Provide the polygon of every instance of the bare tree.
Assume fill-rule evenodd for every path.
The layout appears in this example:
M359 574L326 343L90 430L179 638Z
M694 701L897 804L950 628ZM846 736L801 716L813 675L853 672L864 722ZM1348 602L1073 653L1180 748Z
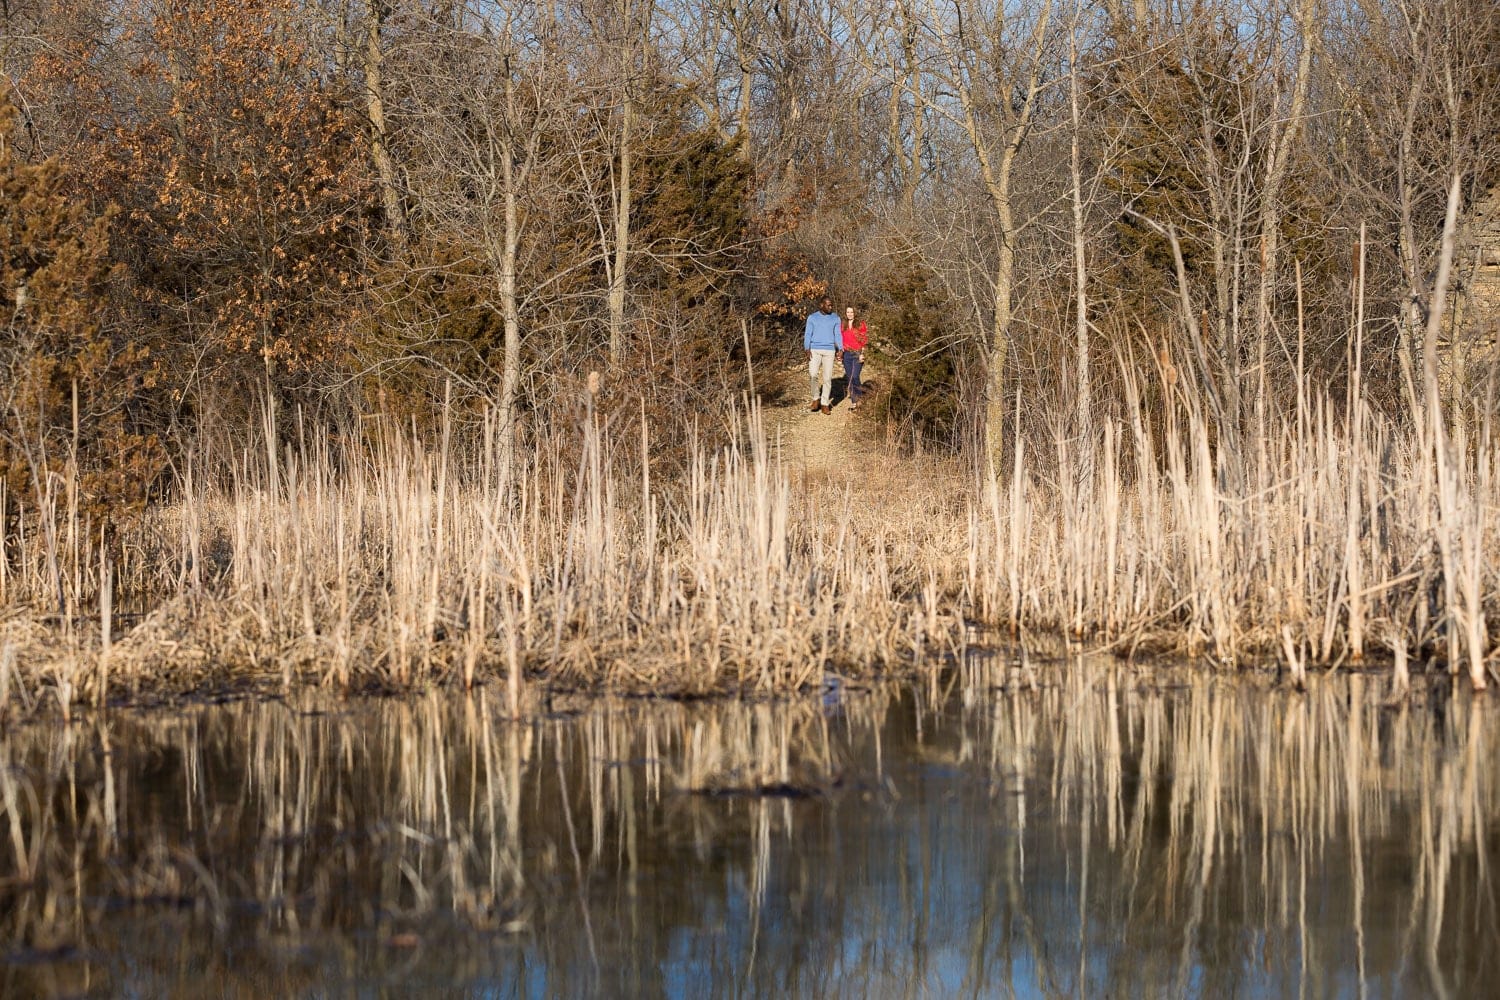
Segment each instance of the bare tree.
M1020 153L1030 135L1044 90L1051 85L1055 38L1051 23L1053 0L1037 0L1028 4L989 4L973 0L925 0L925 9L918 13L914 0L902 0L906 18L922 24L941 56L932 70L939 86L952 99L932 104L933 110L955 124L969 143L992 214L998 246L991 276L991 328L988 339L988 369L984 416L985 451L991 472L998 470L1003 440L1006 359L1011 336L1017 243L1022 229L1013 200L1014 176Z
M1351 225L1369 221L1376 232L1390 235L1371 244L1379 255L1388 245L1394 252L1388 264L1397 276L1392 288L1400 342L1413 369L1420 367L1427 352L1426 338L1448 188L1454 174L1465 179L1465 202L1472 203L1497 176L1500 133L1492 114L1500 82L1494 59L1500 48L1500 15L1492 3L1474 4L1461 0L1338 0L1329 0L1338 14L1321 43L1331 52L1331 100L1337 101L1339 131L1328 140L1330 177L1347 191ZM1455 351L1456 368L1462 369L1462 351Z
M383 75L385 52L382 31L391 10L390 0L368 0L365 16L363 45L360 50L360 64L363 76L363 91L368 122L370 154L376 173L388 236L398 255L405 255L407 242L407 220L395 164L389 149L385 108L385 89Z
M1259 434L1263 437L1266 430L1268 344L1272 322L1272 296L1278 276L1283 206L1281 196L1303 121L1312 66L1315 20L1319 12L1316 0L1298 0L1288 17L1299 37L1295 40L1299 51L1290 85L1290 94L1284 106L1277 100L1267 126L1264 178L1258 193L1259 209L1258 215L1260 272L1256 303L1256 366L1258 385L1256 409ZM1274 91L1284 92L1283 75L1276 70L1286 63L1283 53L1284 42L1278 34L1271 58Z
M765 21L764 5L753 0L716 0L709 6L715 16L727 29L734 83L736 133L740 140L740 154L748 162L754 162L754 144L752 140L755 77L761 54L758 38Z
M406 129L415 150L411 163L413 199L427 238L451 248L446 263L458 275L477 271L489 289L483 297L499 315L504 328L497 403L503 474L508 474L515 440L521 374L522 301L544 293L545 287L519 288L517 275L536 220L547 215L547 202L568 172L568 150L555 140L571 123L575 99L566 61L558 55L558 25L547 10L521 0L475 2L454 17L430 16L419 25L402 70L409 88Z
M584 3L580 9L582 19L591 25L590 40L596 47L593 56L604 55L605 78L602 92L610 95L610 112L602 117L610 125L606 146L613 149L610 194L610 223L607 233L604 261L607 276L608 346L611 364L618 363L624 338L628 267L631 253L632 204L635 192L633 175L639 137L642 91L656 75L651 36L656 14L654 0L606 0Z
M908 215L914 211L917 193L924 175L923 160L927 136L928 99L926 91L923 53L919 50L920 28L906 5L897 5L895 30L900 58L895 67L899 69L899 75L893 75L891 87L890 139L892 151L900 158L901 190L901 205ZM903 116L909 120L908 131L902 129Z
M1092 384L1090 368L1090 333L1087 256L1082 153L1082 117L1080 107L1080 50L1079 39L1084 11L1082 1L1075 2L1069 34L1068 84L1069 94L1070 133L1069 162L1075 289L1076 420L1078 432L1085 441L1090 440L1089 428L1092 417Z

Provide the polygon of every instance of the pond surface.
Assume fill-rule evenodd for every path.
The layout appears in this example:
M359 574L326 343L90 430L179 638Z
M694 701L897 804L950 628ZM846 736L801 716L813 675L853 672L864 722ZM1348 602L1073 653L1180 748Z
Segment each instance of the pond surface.
M1435 685L1402 707L1385 707L1383 682L1347 673L1319 679L1304 696L1275 689L1265 680L1134 670L1111 661L1056 662L1021 673L998 657L926 681L761 704L556 700L522 725L504 721L498 692L362 702L268 701L110 714L83 722L13 725L0 733L0 993L4 996L758 996L1479 996L1500 981L1495 703Z

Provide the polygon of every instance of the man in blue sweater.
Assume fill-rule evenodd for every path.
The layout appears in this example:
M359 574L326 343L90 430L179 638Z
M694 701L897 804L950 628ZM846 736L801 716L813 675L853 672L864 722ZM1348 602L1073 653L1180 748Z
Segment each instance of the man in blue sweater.
M843 347L841 320L834 312L831 299L826 296L821 299L818 311L807 317L804 335L804 348L809 361L810 387L813 398L809 411L827 413L831 411L830 399L834 360Z

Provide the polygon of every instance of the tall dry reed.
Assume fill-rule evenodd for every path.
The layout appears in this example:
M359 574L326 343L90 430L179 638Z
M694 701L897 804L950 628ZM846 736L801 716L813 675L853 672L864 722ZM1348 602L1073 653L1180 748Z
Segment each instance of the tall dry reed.
M186 460L176 500L155 509L104 556L96 531L77 521L76 484L52 482L7 529L6 605L0 615L0 648L10 648L0 686L8 699L70 706L154 686L188 687L223 678L360 688L493 681L503 684L511 713L523 710L528 679L543 675L557 685L683 692L782 690L820 685L829 671L848 675L939 659L963 646L966 622L1067 634L1101 650L1203 653L1226 665L1281 658L1301 685L1308 667L1364 660L1377 640L1395 656L1399 689L1414 658L1435 657L1482 689L1492 668L1500 538L1500 456L1488 411L1417 419L1378 411L1353 383L1351 402L1339 405L1304 381L1288 404L1244 430L1242 454L1227 452L1201 389L1122 361L1122 415L1097 421L1094 440L1017 440L1005 477L976 485L951 468L876 455L862 461L863 477L810 477L776 452L757 411L729 416L721 448L698 444L683 474L659 474L648 428L607 429L589 407L508 466L493 421L472 435L446 429L432 446L396 426L379 426L353 446L267 424L237 452L205 446Z
M1363 398L1342 409L1306 388L1250 447L1262 460L1237 462L1218 448L1212 424L1192 391L1164 386L1172 409L1156 432L1148 424L1138 377L1126 367L1126 421L1106 421L1097 442L1056 450L1053 468L1034 469L1018 460L1012 482L994 487L976 511L970 593L977 607L1024 627L1072 633L1116 649L1146 645L1205 652L1226 664L1286 648L1321 665L1364 659L1372 634L1404 652L1434 651L1456 672L1463 666L1475 687L1485 687L1494 642L1488 630L1500 591L1500 492L1496 488L1497 452L1486 413L1468 415L1483 433L1424 443L1419 429L1374 412ZM1133 462L1120 462L1121 441Z
M954 491L932 493L930 481L908 474L888 508L872 508L868 495L829 485L793 490L791 471L773 457L756 412L734 419L726 447L698 447L685 474L669 480L654 473L650 432L610 436L590 413L576 427L538 444L507 479L493 426L462 444L447 429L432 448L396 427L381 427L359 451L339 453L324 439L296 434L289 445L269 422L255 444L231 455L206 449L192 457L177 500L152 512L126 546L150 554L114 564L98 557L74 560L34 534L13 538L8 628L11 643L27 640L26 673L49 681L68 700L156 683L193 684L211 677L360 687L493 679L504 683L512 712L522 709L525 678L542 671L555 683L671 691L778 690L820 684L827 670L856 673L954 650L962 635L962 573L968 528ZM69 566L59 613L42 622L62 562ZM151 608L139 621L128 616L135 606Z

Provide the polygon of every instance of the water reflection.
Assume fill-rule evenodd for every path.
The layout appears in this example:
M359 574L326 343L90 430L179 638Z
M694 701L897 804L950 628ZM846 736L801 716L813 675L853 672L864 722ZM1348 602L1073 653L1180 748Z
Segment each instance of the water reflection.
M1500 973L1493 863L1500 790L1490 758L1493 705L1436 687L1400 707L1384 707L1379 685L1356 674L1325 678L1299 697L1259 683L1185 672L1166 683L1107 661L1015 666L995 656L917 686L830 690L823 699L755 704L560 701L525 726L504 722L502 694L349 704L261 702L114 716L71 726L31 725L0 735L0 994L270 995L339 992L523 995L1391 995L1476 995Z

